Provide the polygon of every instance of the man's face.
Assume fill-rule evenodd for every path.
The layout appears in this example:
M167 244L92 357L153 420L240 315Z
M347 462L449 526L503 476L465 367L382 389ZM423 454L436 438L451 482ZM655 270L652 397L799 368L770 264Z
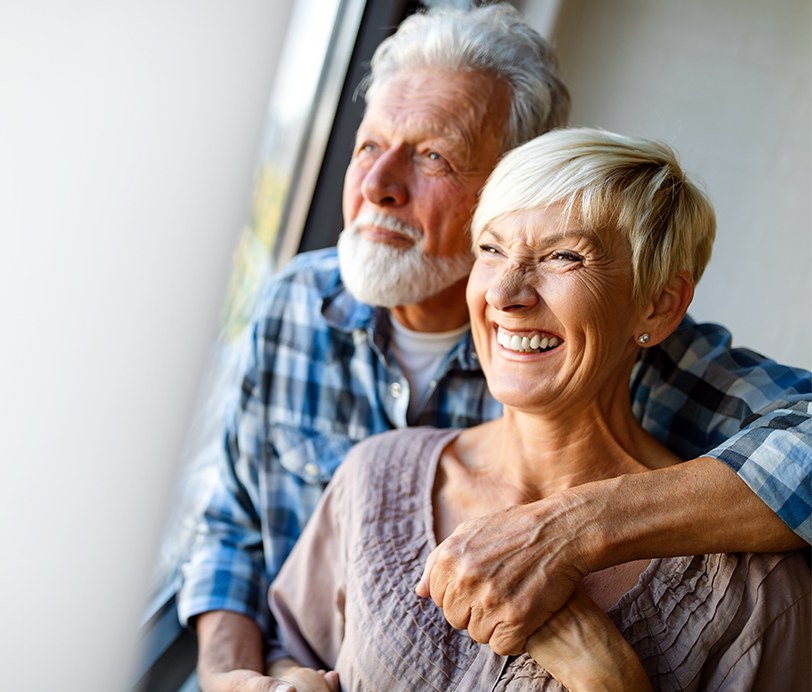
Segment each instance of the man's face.
M354 154L346 173L343 199L344 221L342 273L347 278L353 275L356 285L375 283L383 273L405 289L387 293L388 302L363 296L364 301L387 305L417 303L465 277L471 262L467 229L478 193L501 153L501 139L509 103L508 89L502 81L488 74L419 69L401 72L380 86L371 99L356 137ZM372 255L385 257L387 272L378 267L359 278ZM353 259L366 252L367 261Z

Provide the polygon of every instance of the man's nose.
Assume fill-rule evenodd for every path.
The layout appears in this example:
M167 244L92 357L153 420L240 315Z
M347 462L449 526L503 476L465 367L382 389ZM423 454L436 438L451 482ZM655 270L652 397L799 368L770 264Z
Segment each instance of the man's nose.
M397 206L405 204L408 200L408 191L405 179L405 170L407 153L396 148L390 148L381 154L369 169L364 177L362 184L362 194L369 201L380 206Z
M538 304L540 297L538 293L530 280L529 269L523 265L516 263L511 263L506 266L486 292L486 302L500 311L509 311L532 307Z

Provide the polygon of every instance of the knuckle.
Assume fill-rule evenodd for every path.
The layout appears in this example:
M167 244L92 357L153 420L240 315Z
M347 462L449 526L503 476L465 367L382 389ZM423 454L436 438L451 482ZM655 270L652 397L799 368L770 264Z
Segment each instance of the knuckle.
M510 601L503 604L502 612L507 627L517 628L527 621L528 613L527 609L520 603L512 602Z
M494 652L504 656L517 655L523 652L525 647L526 638L522 636L512 628L501 623L495 627L489 643Z
M506 606L502 590L491 581L484 583L481 589L481 594L480 598L482 607L487 611L500 610L504 610Z

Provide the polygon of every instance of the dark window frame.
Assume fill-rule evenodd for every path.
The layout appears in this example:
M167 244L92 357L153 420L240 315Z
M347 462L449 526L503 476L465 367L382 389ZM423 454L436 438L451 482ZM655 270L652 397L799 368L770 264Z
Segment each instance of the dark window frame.
M343 226L341 202L345 170L352 154L356 132L362 118L365 104L362 98L355 98L357 88L368 71L370 61L374 51L383 39L390 35L405 17L421 8L423 4L414 0L368 0L364 12L323 160L313 193L309 210L298 248L299 252L318 249L334 245Z

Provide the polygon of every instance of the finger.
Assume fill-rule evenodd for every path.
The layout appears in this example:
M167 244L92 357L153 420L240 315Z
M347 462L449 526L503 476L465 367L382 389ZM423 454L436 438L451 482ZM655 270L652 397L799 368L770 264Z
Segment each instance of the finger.
M437 559L437 548L435 548L429 555L427 559L419 582L416 588L417 595L422 598L427 598L431 596L429 585L433 569Z
M288 682L280 681L272 681L269 687L263 688L267 690L267 692L296 692L296 687Z
M515 627L505 623L498 623L493 629L487 642L496 654L504 656L515 656L524 652L529 634L524 627Z
M430 573L428 577L428 586L429 596L439 608L443 608L446 595L451 578L451 571L444 566L444 559L442 553L443 547L441 544L434 552L434 559L430 568Z
M325 681L332 692L340 692L339 676L337 672L333 671L330 671L325 674Z
M455 628L459 630L463 630L468 629L471 616L471 607L468 601L456 596L452 588L445 588L442 601L439 605L443 610L443 614L447 621Z
M496 623L490 621L480 607L472 606L469 610L469 618L466 628L470 637L480 644L488 644L491 639L493 631Z

